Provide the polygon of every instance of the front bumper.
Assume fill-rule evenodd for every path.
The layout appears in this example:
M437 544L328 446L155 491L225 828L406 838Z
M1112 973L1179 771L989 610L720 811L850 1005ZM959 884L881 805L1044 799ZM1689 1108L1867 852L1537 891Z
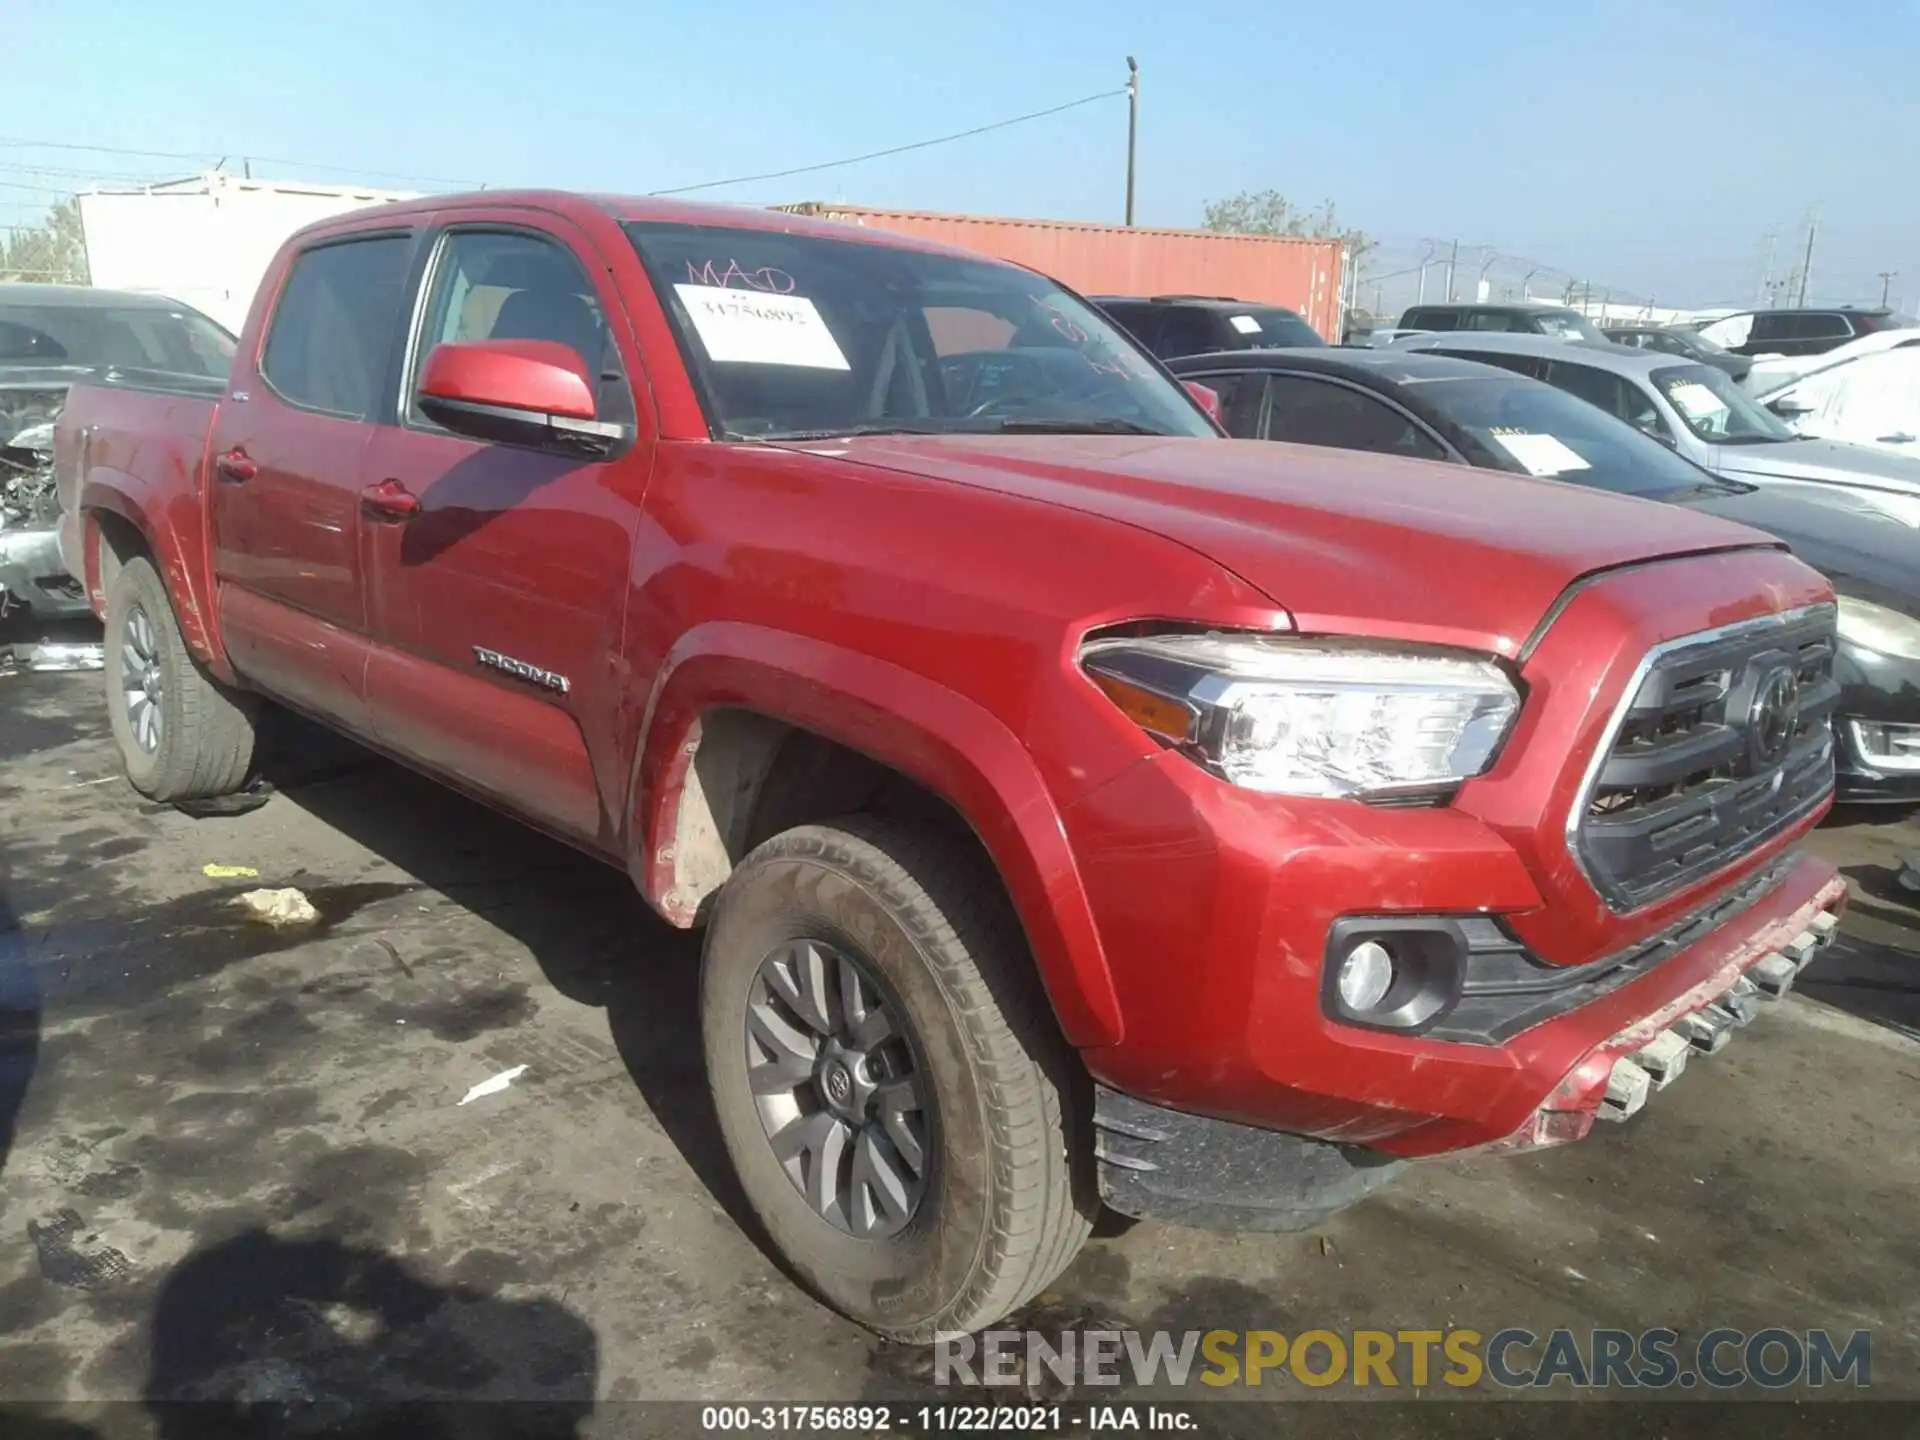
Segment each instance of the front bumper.
M1406 1163L1379 1152L1168 1110L1099 1086L1094 1111L1099 1182L1104 1202L1122 1214L1209 1229L1252 1231L1307 1230L1393 1181ZM1739 949L1734 959L1676 999L1593 1049L1513 1135L1483 1148L1489 1153L1521 1151L1584 1138L1595 1120L1626 1122L1684 1074L1690 1063L1718 1054L1737 1032L1790 991L1801 970L1832 941L1839 925L1836 912L1824 903L1830 887L1820 897ZM1755 949L1784 935L1778 950Z
M1901 731L1920 740L1920 661L1887 656L1842 644L1836 658L1836 676L1843 688L1836 710L1836 781L1838 798L1846 802L1920 803L1920 754L1908 755L1898 737ZM1876 729L1881 726L1895 727L1894 739Z
M1613 1062L1733 989L1735 980L1841 905L1846 890L1830 865L1794 850L1805 823L1769 842L1701 895L1679 896L1618 927L1624 949L1595 963L1551 967L1570 980L1561 994L1528 1000L1519 1018L1473 1014L1457 1035L1395 1033L1336 1022L1327 1012L1323 989L1328 934L1349 915L1454 916L1475 930L1496 916L1548 914L1535 882L1507 840L1462 808L1364 809L1340 802L1286 802L1223 787L1171 754L1135 767L1085 799L1066 815L1118 986L1127 1029L1121 1044L1081 1052L1100 1085L1155 1107L1406 1158L1577 1138L1600 1112ZM1583 1117L1539 1123L1543 1111Z
M0 591L41 618L78 617L91 612L83 587L70 575L63 560L57 528L0 528Z

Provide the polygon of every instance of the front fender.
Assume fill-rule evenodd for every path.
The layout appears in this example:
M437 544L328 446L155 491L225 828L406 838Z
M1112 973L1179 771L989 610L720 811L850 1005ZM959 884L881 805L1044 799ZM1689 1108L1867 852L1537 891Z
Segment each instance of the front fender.
M643 895L675 924L691 923L690 909L672 895L676 869L668 852L702 714L721 707L751 710L790 723L889 765L945 798L970 824L1004 877L1064 1033L1077 1046L1112 1045L1123 1037L1120 1009L1092 914L1057 808L1028 752L1011 730L967 697L912 671L808 637L736 622L715 622L687 632L667 657L649 697L629 795L629 866Z

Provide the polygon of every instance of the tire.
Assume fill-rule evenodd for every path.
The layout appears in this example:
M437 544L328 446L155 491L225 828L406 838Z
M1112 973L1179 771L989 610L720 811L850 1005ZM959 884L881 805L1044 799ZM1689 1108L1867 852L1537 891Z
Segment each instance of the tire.
M706 1061L723 1136L748 1202L795 1274L829 1306L882 1336L911 1344L991 1325L1039 1293L1076 1255L1099 1209L1092 1162L1090 1081L1058 1033L1016 918L993 870L973 843L937 828L858 816L785 831L750 852L721 890L704 946L701 1002ZM777 968L796 975L796 955L822 955L823 1007L843 1022L848 982L837 958L851 959L869 1010L889 1007L896 1039L868 1050L854 1072L881 1083L869 1113L883 1114L903 1066L911 1067L922 1113L865 1123L832 1167L819 1163L825 1148L782 1162L771 1135L795 1135L762 1111L789 1105L785 1093L757 1094L748 1068L777 1054L762 1038ZM824 1172L860 1177L865 1139L876 1128L890 1145L893 1178L918 1185L907 1219L879 1203L884 1186L852 1184L832 1220L800 1187ZM795 1086L799 1113L829 1114L834 1041L814 1036L811 1063L792 1051L775 1089L812 1064L813 1079ZM921 1143L922 1169L911 1176L911 1143L892 1144L902 1127ZM801 1015L782 1001L770 1005L776 1019Z
M161 578L148 557L128 559L114 581L108 599L105 628L107 696L110 723L131 783L143 795L162 802L216 797L239 790L246 781L254 753L257 704L251 696L227 688L208 675L186 647Z

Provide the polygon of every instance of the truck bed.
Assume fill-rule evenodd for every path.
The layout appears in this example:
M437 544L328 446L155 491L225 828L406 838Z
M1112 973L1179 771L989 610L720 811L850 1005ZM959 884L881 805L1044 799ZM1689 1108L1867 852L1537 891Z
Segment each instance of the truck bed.
M100 511L110 512L163 542L154 547L177 605L182 635L199 659L224 675L228 671L212 622L212 596L206 592L207 516L205 469L210 430L226 387L225 381L142 371L118 371L71 388L56 435L55 464L61 511L61 550L71 572L82 580L92 610L104 618L106 595L99 550ZM77 502L82 477L90 480L89 501L96 513L83 521Z

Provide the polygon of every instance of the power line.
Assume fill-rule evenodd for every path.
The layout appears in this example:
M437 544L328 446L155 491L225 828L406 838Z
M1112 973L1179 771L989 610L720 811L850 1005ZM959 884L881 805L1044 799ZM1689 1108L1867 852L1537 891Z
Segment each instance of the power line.
M0 147L27 148L73 151L134 157L204 162L241 154L238 150L195 152L177 152L47 141L16 137L0 137ZM480 182L317 163L309 161L258 155L248 152L244 158L255 162L323 172L462 187L476 186Z
M833 161L649 192L652 196L670 196L815 172L855 164L952 142L1054 115L1104 99L1128 94L1127 87L1101 92L1046 109L976 127L952 134Z

